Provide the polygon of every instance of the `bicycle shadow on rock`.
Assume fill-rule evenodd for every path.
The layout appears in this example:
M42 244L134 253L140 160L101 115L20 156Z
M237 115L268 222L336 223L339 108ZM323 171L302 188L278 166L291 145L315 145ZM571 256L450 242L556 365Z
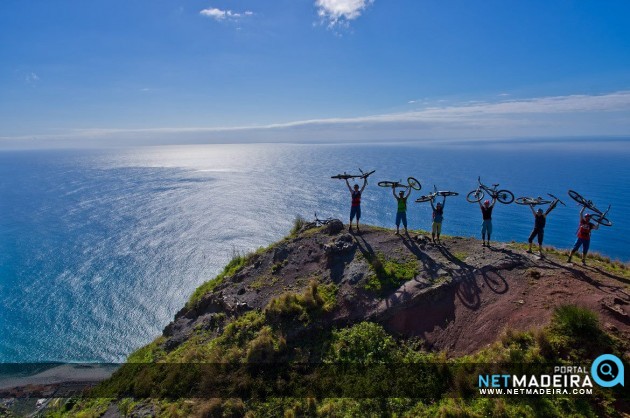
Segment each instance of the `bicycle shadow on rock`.
M494 253L500 253L506 256L501 260L496 260L502 263L494 267L505 269L510 269L521 266L523 267L537 265L530 258L522 254L515 252L508 248L504 248L491 246L489 247L484 247L488 250Z
M596 266L588 266L588 265L584 267L588 269L594 270L599 274L615 280L619 281L623 283L630 284L630 279L621 276L615 275L611 273Z
M459 269L447 269L451 275L455 289L455 295L466 308L473 310L477 310L480 306L480 296L481 290L477 283L477 276L476 269L472 266L461 260L452 254L446 247L439 245L437 249L449 262L457 266Z
M588 274L582 270L584 268L590 269L586 266L581 268L573 267L572 265L560 264L554 261L549 260L548 263L560 269L564 270L568 272L575 278L591 285L599 290L606 291L606 292L623 291L625 286L613 286L605 284L592 277ZM621 279L617 276L611 275L609 273L601 272L601 270L593 268L599 274L615 279Z
M414 240L407 234L401 234L400 238L404 246L422 263L422 267L423 271L427 272L431 280L436 280L439 276L439 272L441 269L446 270L446 266L442 265L441 263L437 262L432 258L418 246Z

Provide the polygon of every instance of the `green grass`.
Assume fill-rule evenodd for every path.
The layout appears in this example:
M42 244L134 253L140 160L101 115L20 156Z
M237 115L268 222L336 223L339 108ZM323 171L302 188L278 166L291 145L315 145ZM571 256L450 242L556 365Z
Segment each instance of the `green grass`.
M407 258L399 261L387 258L381 253L377 254L366 259L373 274L368 275L365 289L378 293L383 293L398 287L403 283L414 278L419 272L419 268L418 261L413 258Z
M465 252L461 252L461 251L459 252L454 252L453 255L456 258L460 261L464 262L466 258L467 258L469 254Z
M297 215L294 219L292 228L289 235L292 236L296 236L300 231L306 224L307 222L305 218L304 219L301 215Z
M189 299L186 305L187 308L192 308L201 300L203 296L211 292L227 278L232 276L237 273L257 256L274 247L275 244L268 247L261 247L254 251L244 255L236 252L231 260L226 265L222 271L215 278L204 283L195 290Z
M285 260L274 263L271 268L271 274L275 275L275 274L279 273L282 268L287 265L288 261L285 258Z
M320 284L315 280L311 280L305 291L301 294L287 292L270 301L265 310L265 314L267 318L275 322L296 320L305 323L309 323L313 315L319 312L330 312L336 304L336 296L338 288L335 284L324 285Z
M279 281L279 277L277 276L259 275L256 279L249 284L249 288L253 290L259 290L265 287L271 287Z
M177 400L135 400L125 399L118 401L119 409L127 415L143 403L152 405L158 416L187 416L191 415L214 416L424 416L465 417L499 416L548 417L583 416L617 416L614 397L624 393L617 390L605 390L595 387L592 397L475 397L476 377L488 363L502 370L519 363L532 364L582 365L601 353L611 353L620 356L628 349L628 342L616 339L602 330L594 312L572 305L556 308L549 326L539 330L523 332L508 329L495 343L475 354L450 360L442 353L427 353L420 350L418 341L396 339L377 323L363 322L327 333L318 333L322 346L320 357L313 360L331 364L344 363L370 365L369 370L378 370L377 382L392 380L399 376L388 375L389 365L422 362L437 365L418 378L418 382L425 385L430 401L401 398L380 399L322 398L276 398L241 401L237 399ZM286 362L301 358L300 351L314 347L294 344L310 341L304 334L291 343L283 334L279 319L295 324L290 318L309 310L309 315L322 310L334 288L312 281L308 288L296 298L286 296L276 299L264 312L253 311L232 320L218 337L209 342L188 347L183 351L205 353L202 357L184 356L181 352L171 353L163 361L172 362L205 361L210 362L223 361L239 363ZM179 389L196 386L198 380L187 381L167 374L150 376L118 375L111 379L124 387L160 387L168 393L169 385L176 385ZM87 399L61 406L49 416L71 416L94 417L102 415L111 399ZM363 380L340 375L334 378L343 384L373 390L375 375ZM450 364L449 369L439 365Z
M614 260L597 252L590 252L587 256L587 263L589 266L599 268L614 275L618 276L623 279L630 279L630 265L619 260ZM546 256L550 256L558 262L564 263L569 254L569 250L565 249L559 249L551 246L543 247L543 252ZM513 242L508 244L509 248L526 251L530 244ZM581 258L581 253L579 252L574 255L574 260L579 261ZM538 246L534 246L533 249L536 250Z
M127 357L127 362L132 363L150 363L158 361L165 353L161 345L165 342L165 337L161 336L155 340L151 343L137 350L131 354Z
M349 328L333 331L331 342L324 360L331 363L344 362L357 363L390 362L394 361L397 353L397 345L395 341L380 325L369 322L362 322Z
M213 279L204 283L196 289L185 306L190 307L195 306L201 299L206 294L211 292L228 277L232 276L245 266L246 262L248 261L252 254L245 255L237 254L226 264L222 272Z

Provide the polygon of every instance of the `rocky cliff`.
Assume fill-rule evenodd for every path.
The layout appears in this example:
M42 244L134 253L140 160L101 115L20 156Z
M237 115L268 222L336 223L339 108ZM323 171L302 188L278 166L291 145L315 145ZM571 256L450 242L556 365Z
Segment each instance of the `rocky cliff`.
M444 236L438 245L422 232L398 235L391 230L368 226L349 234L339 222L316 228L301 227L281 241L250 254L236 256L218 277L201 286L154 342L130 356L128 365L101 386L100 396L117 399L84 399L75 404L60 406L56 413L131 416L161 415L168 416L287 416L392 415L459 414L463 416L494 414L519 415L616 414L627 409L627 400L614 390L596 390L596 395L566 399L478 397L473 394L475 381L465 381L479 369L455 370L456 365L527 363L582 364L607 351L628 359L630 271L627 265L597 256L589 258L587 266L566 264L564 252L548 248L544 258L527 252L521 243L497 243L485 248L477 239ZM330 382L314 394L294 387L287 391L275 393L261 371L268 364L280 369L289 364L307 364L310 368L297 377L296 370L288 370L282 379L285 388L322 365L370 365L393 365L378 378L394 380L418 364L443 366L421 371L422 377L417 396L390 388L373 390L375 379L365 381L365 392L347 392L334 386L353 373L318 369L319 376L333 376L339 382L310 380L313 388L323 381ZM207 365L264 365L259 369L218 370ZM196 365L191 375L167 365ZM130 367L144 364L167 364L163 370ZM210 376L228 376L224 385ZM261 396L260 381L269 389ZM211 392L218 385L227 391ZM275 375L272 387L281 378ZM333 387L342 392L326 392Z

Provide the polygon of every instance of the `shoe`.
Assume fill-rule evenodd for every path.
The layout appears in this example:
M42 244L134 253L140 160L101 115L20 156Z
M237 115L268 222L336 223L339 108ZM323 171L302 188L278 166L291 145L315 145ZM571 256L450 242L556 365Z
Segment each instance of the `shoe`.
M348 229L349 232L352 232L352 228L351 225Z
M532 250L530 249L529 248L526 252L530 254L532 253Z
M572 259L570 256L567 260L567 263L572 263Z
M585 260L582 260L582 265L586 266L586 264Z

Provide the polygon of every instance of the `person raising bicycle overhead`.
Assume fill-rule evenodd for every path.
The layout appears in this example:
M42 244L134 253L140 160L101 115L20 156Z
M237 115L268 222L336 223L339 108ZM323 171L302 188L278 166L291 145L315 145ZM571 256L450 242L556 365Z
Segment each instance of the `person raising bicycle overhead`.
M352 199L351 204L350 217L349 232L352 232L352 221L356 215L356 223L357 231L359 231L359 222L361 215L361 199L362 193L367 185L367 176L363 178L363 185L359 190L359 185L356 183L352 189L347 179L345 179L346 184L351 194Z
M436 240L436 234L438 244L440 240L441 229L443 218L443 212L446 200L446 196L443 196L443 200L441 203L439 202L434 206L432 198L430 201L430 203L433 210L432 216L433 220L432 225L432 240L435 244Z
M406 196L404 191L402 189L399 193L397 197L396 192L396 186L392 186L392 192L394 197L397 201L396 228L397 226L396 234L399 234L399 229L401 220L405 229L405 233L408 234L407 227L407 220L406 216L407 204L407 199L411 192L411 187L408 186Z
M588 214L584 215L584 212L586 208L584 205L580 211L580 221L577 233L577 239L572 250L571 251L567 260L567 263L571 263L572 257L577 250L582 246L582 264L585 265L586 263L586 256L588 252L590 244L591 231L599 228L599 226L596 222L595 224L590 222L592 215Z
M529 247L528 252L531 253L532 251L532 244L535 237L538 237L539 253L542 258L543 255L542 246L544 235L544 230L546 223L546 218L549 213L557 206L558 200L552 202L545 212L540 208L536 211L534 209L534 204L530 204L529 206L534 216L534 228L531 233L528 239Z
M487 233L487 246L490 247L490 241L492 230L492 211L496 203L496 199L494 196L492 200L493 201L485 200L482 205L481 201L478 202L482 213L483 222L482 225L482 234L483 246L486 246L486 235Z

